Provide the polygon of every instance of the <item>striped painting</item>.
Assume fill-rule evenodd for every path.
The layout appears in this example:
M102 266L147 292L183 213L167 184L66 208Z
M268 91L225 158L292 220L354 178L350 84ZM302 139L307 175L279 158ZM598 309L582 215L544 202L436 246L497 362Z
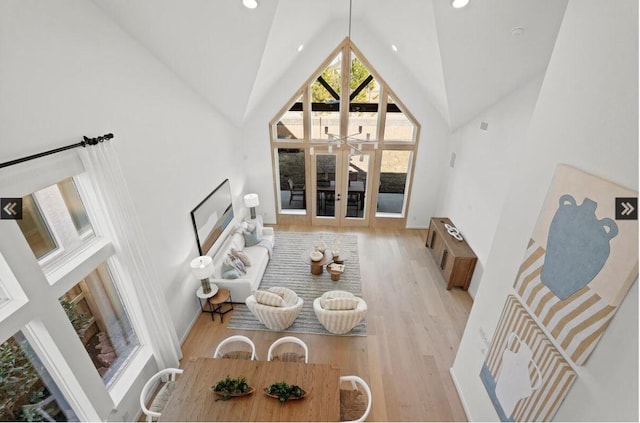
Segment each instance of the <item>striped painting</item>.
M616 208L616 198L637 198L638 193L566 165L559 165L556 171L514 284L517 293L539 324L545 327L556 343L576 365L584 365L597 344L638 273L638 229L637 220L625 219Z
M575 372L514 295L509 295L507 299L497 328L480 374L481 379L499 416L501 421L551 421L576 378Z

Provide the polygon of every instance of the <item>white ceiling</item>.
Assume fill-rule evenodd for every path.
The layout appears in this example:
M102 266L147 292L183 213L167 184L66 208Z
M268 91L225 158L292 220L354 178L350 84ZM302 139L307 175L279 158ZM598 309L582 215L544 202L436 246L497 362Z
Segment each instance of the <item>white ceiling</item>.
M260 6L254 10L243 8L241 0L91 0L110 17L220 112L240 127L248 113L268 94L278 79L285 75L299 55L295 53L298 46L311 40L326 41L328 51L332 51L347 33L349 17L349 0L260 0ZM453 9L448 0L352 0L352 39L357 46L358 25L366 26L381 42L380 48L389 49L392 43L398 46L397 59L419 84L417 88L427 96L453 131L545 70L550 57L568 0L474 0L464 9ZM337 24L345 26L344 36L326 36ZM524 27L524 33L518 37L510 35L514 27Z

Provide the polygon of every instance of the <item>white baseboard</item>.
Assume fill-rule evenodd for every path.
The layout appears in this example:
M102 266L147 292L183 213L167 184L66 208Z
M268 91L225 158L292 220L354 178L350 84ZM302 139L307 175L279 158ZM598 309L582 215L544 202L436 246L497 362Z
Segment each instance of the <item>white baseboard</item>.
M469 421L473 421L470 414L469 410L463 395L462 393L453 368L452 366L449 370L450 374L455 386L466 416L468 422Z

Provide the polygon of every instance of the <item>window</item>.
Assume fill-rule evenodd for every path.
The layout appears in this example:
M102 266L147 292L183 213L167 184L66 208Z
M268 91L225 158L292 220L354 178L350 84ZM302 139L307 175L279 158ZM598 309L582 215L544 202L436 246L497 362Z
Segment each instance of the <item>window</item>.
M271 144L276 171L275 183L280 201L279 214L311 216L312 224L317 216L339 218L341 226L343 217L350 218L348 225L368 226L371 218L394 218L393 226L400 227L404 222L397 218L405 219L412 170L411 161L417 149L420 132L420 125L362 54L349 39L345 39L327 58L270 123ZM327 192L325 175L309 174L313 166L327 167L325 154L336 154L335 166L343 176L329 180L336 184L333 194ZM303 200L306 196L287 193L288 181L295 172L294 183L305 190L310 204ZM336 213L333 195L338 199L347 199L346 213ZM391 171L387 169L395 159L401 160ZM380 182L380 188L367 184L367 180ZM348 157L340 153L346 148L351 152ZM295 171L290 167L295 153ZM308 167L305 175L305 162Z
M78 421L78 419L46 369L40 361L22 332L18 332L0 345L0 421Z
M377 214L389 217L389 215L404 215L406 199L406 188L408 185L408 177L411 164L412 152L404 150L400 151L388 150L384 150L382 153L379 190L378 191Z
M58 299L98 372L108 387L139 345L139 341L127 315L118 292L114 284L107 265L103 263Z

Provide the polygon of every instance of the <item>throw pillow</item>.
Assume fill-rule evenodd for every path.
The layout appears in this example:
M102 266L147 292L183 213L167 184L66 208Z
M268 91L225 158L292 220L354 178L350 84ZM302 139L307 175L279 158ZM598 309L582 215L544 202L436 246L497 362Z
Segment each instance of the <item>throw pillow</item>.
M241 260L244 265L247 266L251 266L250 260L247 254L242 251L240 251L235 248L231 248L231 254Z
M245 244L245 240L241 230L238 232L236 232L232 235L231 240L231 246L237 250L240 251L244 248Z
M222 264L222 271L221 269L222 278L227 279L236 279L240 277L240 273L236 267L229 263L228 263L226 259Z
M322 308L328 310L352 310L357 308L358 304L357 298L353 297L344 297L342 298L334 298L326 299L320 301Z
M243 232L245 243L245 245L249 247L258 244L261 240L257 228L254 227L253 231L250 232L244 231Z
M282 307L286 305L282 297L276 293L264 290L255 290L253 294L257 302L261 304L278 307Z
M228 259L230 263L231 264L242 274L246 274L246 269L244 264L241 260L230 253L228 253Z

